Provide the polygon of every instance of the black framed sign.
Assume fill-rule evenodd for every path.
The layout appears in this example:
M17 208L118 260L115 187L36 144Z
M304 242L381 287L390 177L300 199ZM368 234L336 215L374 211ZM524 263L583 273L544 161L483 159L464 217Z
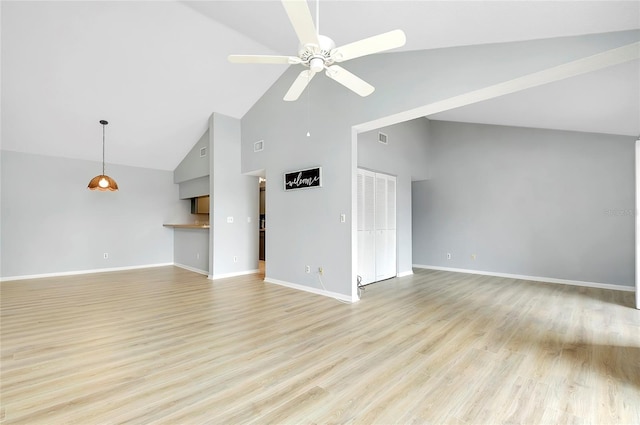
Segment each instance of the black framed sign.
M322 186L322 171L321 167L317 167L284 173L284 187L285 191L300 189L314 188Z

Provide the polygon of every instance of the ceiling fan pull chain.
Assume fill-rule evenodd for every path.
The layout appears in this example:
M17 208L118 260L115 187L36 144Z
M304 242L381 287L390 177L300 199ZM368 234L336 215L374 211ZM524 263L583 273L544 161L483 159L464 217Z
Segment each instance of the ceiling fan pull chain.
M310 115L311 117L310 110L310 95L311 89L310 86L307 90L307 124L308 130L306 136L308 137L312 136L310 134ZM309 74L309 82L311 78L311 74Z

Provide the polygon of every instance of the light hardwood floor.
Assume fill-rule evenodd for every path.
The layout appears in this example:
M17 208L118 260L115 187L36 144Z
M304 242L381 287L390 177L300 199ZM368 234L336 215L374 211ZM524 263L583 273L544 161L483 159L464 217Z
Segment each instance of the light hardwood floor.
M203 276L173 267L1 283L1 419L5 424L134 424L347 423L370 424L500 424L640 424L640 312L632 308L634 293L519 281L511 279L420 270L415 275L368 286L360 303L349 305L324 297L263 283L259 275L211 281Z

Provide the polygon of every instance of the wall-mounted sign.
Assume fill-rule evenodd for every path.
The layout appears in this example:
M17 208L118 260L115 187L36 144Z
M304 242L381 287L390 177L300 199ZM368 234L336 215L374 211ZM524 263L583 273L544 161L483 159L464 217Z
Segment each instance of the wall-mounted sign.
M284 173L284 187L285 191L297 189L320 187L322 186L322 172L321 167L307 169Z

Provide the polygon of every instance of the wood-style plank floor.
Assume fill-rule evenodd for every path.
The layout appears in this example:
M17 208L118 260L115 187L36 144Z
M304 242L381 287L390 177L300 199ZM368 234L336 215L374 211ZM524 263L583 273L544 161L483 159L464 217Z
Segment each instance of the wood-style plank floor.
M211 281L200 275L172 267L1 283L1 421L5 424L307 424L344 423L371 424L640 424L640 311L633 309L633 293L529 282L503 278L420 270L415 275L369 285L359 303L348 305L332 299L264 283L260 275Z

